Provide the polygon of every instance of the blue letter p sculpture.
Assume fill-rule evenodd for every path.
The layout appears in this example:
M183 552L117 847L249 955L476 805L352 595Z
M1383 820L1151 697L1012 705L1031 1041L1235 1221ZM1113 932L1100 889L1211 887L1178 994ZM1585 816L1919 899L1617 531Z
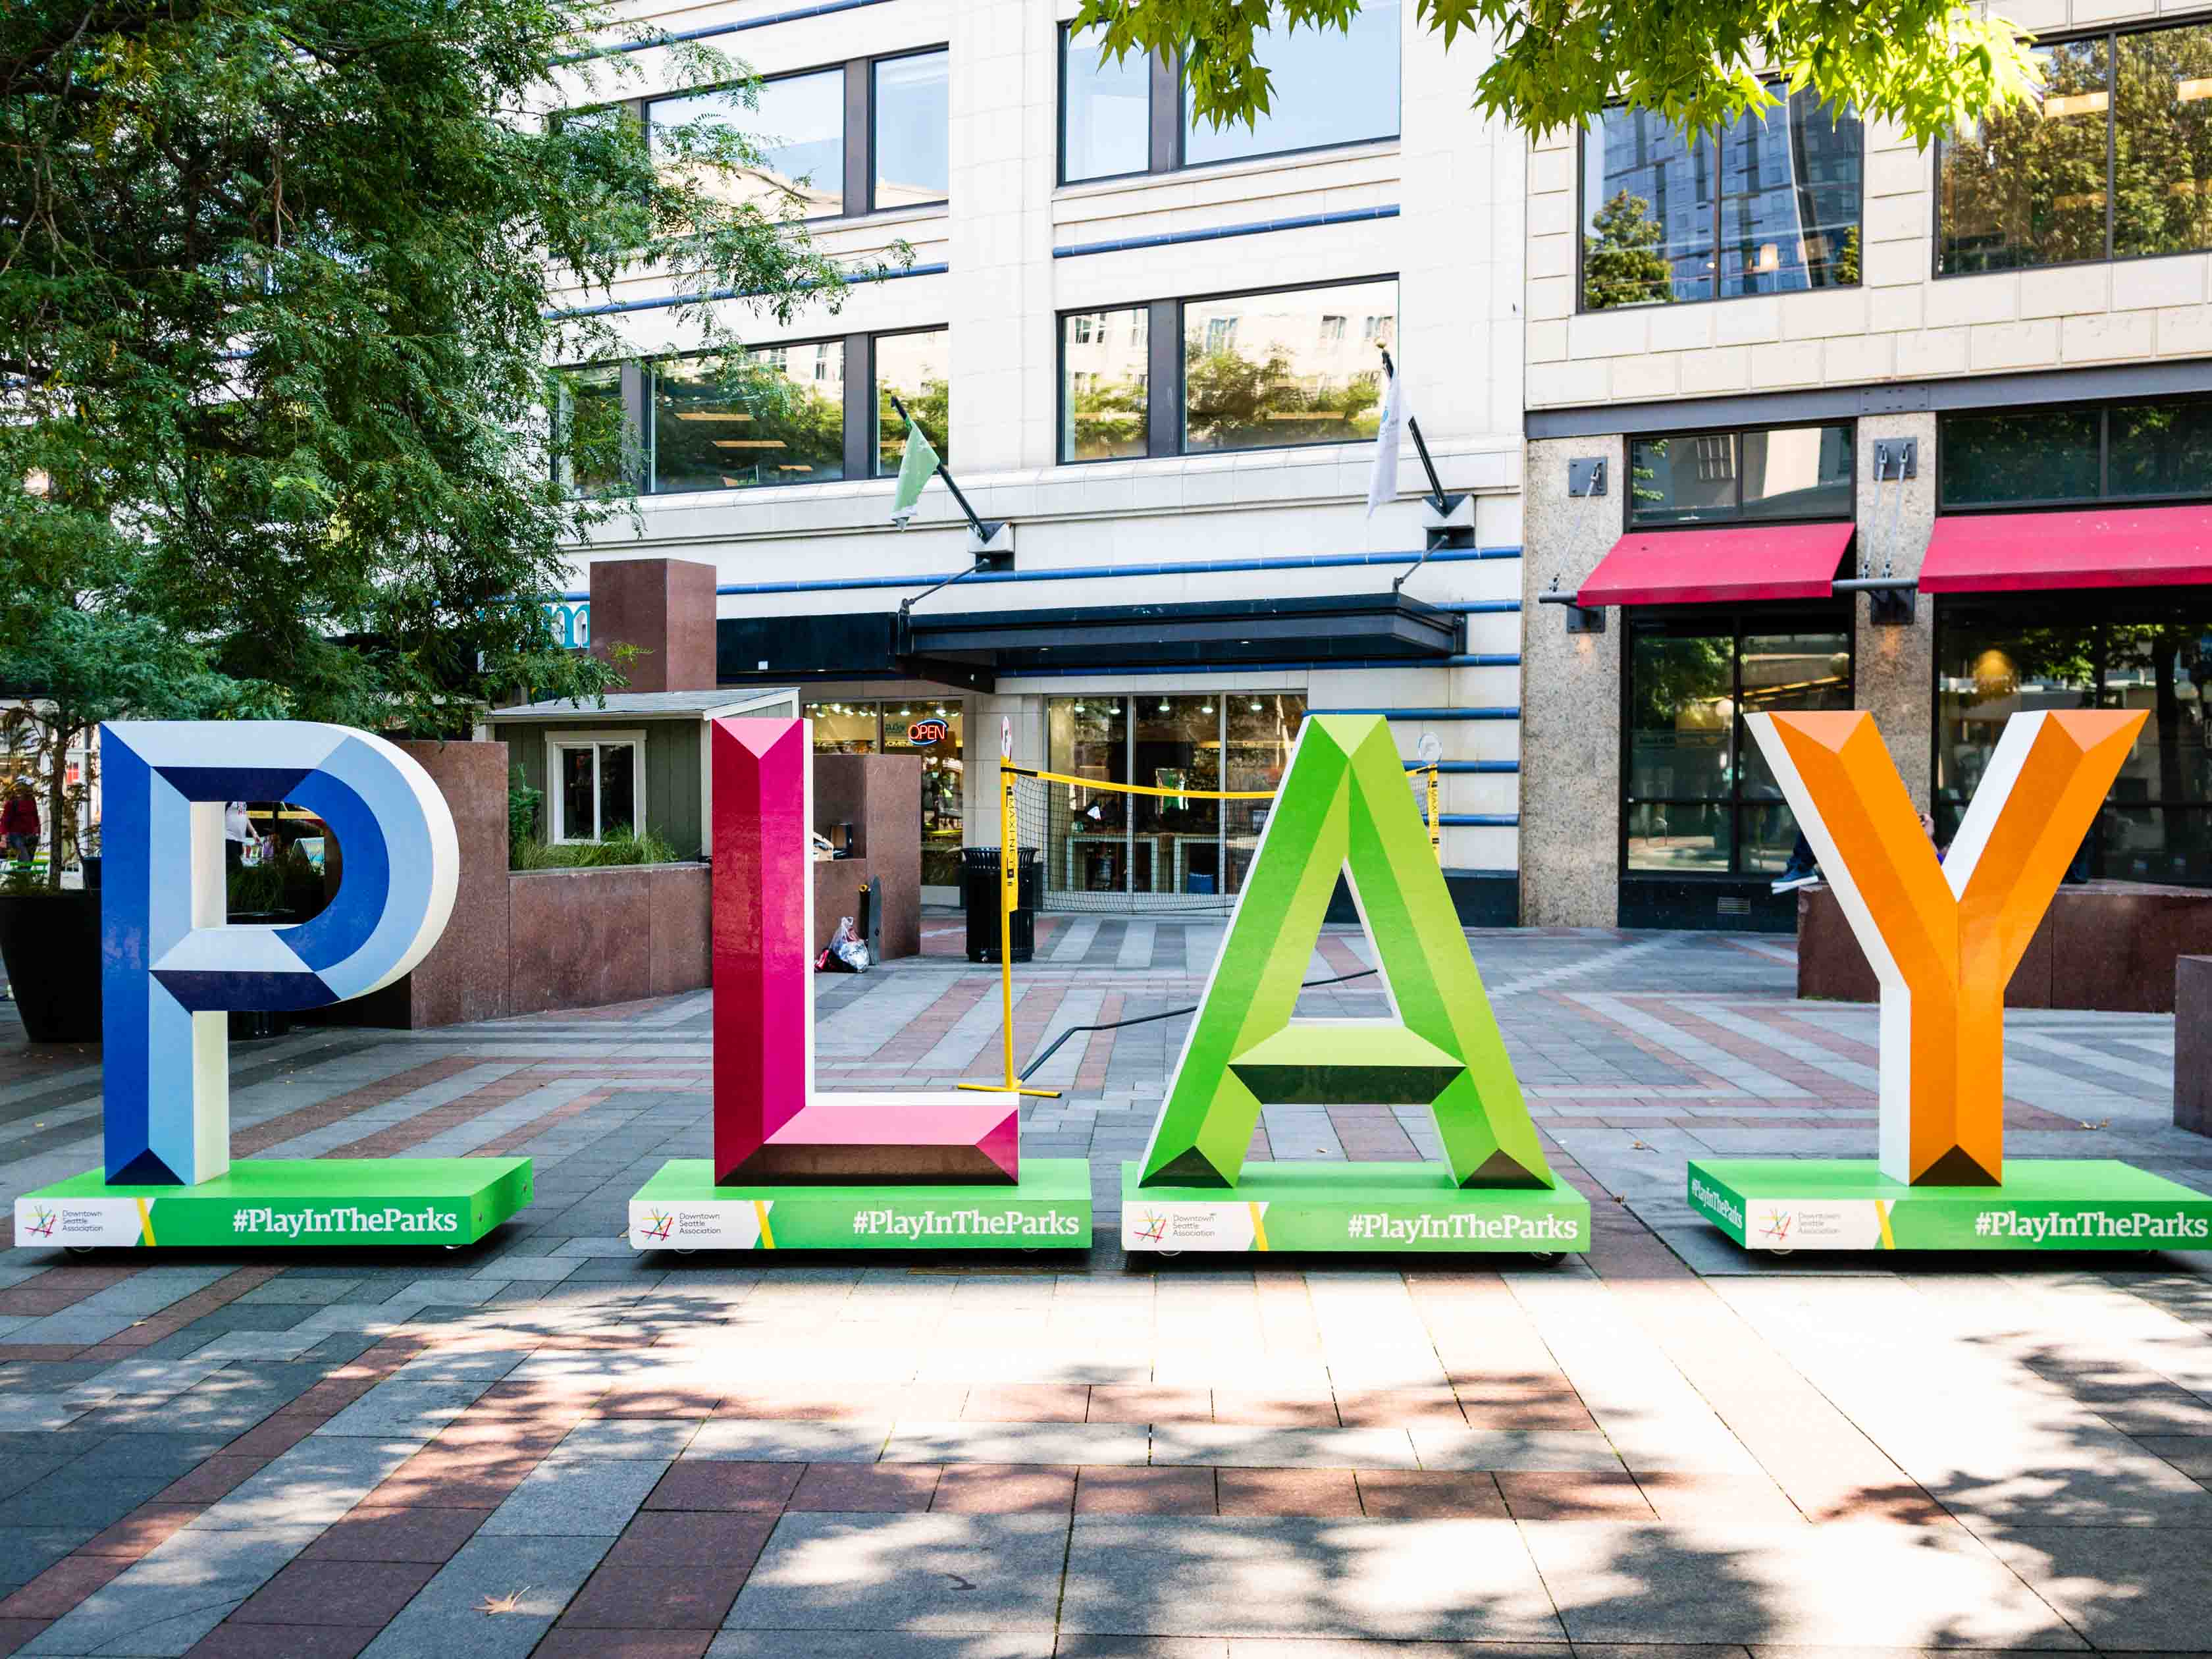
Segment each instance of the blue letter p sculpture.
M450 811L422 766L390 742L365 732L315 722L128 722L103 726L101 940L106 1167L17 1200L15 1241L19 1246L458 1243L473 1241L529 1201L528 1158L229 1160L228 1015L232 1011L310 1011L372 993L410 972L440 939L454 904L460 858ZM339 846L343 877L326 908L295 926L227 925L223 804L234 799L294 801L321 817Z

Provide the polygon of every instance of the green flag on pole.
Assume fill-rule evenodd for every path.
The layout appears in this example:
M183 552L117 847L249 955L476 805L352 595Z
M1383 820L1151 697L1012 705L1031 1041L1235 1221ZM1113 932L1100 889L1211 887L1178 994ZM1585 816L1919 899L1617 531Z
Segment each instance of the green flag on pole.
M939 465L939 458L923 430L909 416L890 518L892 522L904 529L915 510L924 488Z

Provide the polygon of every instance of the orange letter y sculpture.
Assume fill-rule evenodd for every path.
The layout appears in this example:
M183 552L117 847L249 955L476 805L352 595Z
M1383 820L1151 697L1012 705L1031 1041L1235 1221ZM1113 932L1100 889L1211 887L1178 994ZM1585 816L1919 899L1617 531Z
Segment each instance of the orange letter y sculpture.
M1886 1177L1918 1186L1996 1186L2002 1181L2003 993L2147 716L2143 712L2069 710L2014 714L2007 726L1948 853L1940 863L1870 715L1863 712L1753 714L1746 717L1881 983L1880 1168Z

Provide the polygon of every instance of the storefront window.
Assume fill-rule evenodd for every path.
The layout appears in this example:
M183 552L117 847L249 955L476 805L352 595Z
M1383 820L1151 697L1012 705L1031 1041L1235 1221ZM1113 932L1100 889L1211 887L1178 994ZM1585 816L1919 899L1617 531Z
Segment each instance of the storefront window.
M882 745L884 754L915 754L921 762L921 882L926 886L951 886L958 884L964 823L964 752L963 706L957 702L921 699L882 704Z
M1629 441L1630 524L1639 528L1679 524L1848 518L1852 514L1853 429L1848 424L1668 435Z
M876 703L812 702L804 705L804 716L811 724L812 748L816 754L867 754L879 752L879 709Z
M1750 875L1781 869L1796 839L1796 822L1742 721L1746 713L1848 708L1852 706L1851 637L1843 622L1723 616L1686 621L1632 620L1624 858L1631 873Z
M1148 693L1133 696L1080 695L1048 699L1048 769L1065 775L1164 791L1271 791L1279 784L1306 708L1301 694L1241 691L1224 693ZM1094 893L1147 894L1200 902L1239 891L1266 820L1267 802L1207 799L1173 793L1139 795L1074 787L1055 791L1047 836L1047 897Z
M1939 715L1934 812L1939 844L1954 837L2011 714L2047 709L2100 708L2147 710L2149 716L2075 866L2079 876L2212 886L2212 726L2208 726L2203 687L2212 674L2212 595L2099 601L2075 595L2053 600L1975 605L1947 602L1939 611L1937 642Z
M2094 502L2105 499L2203 499L2212 495L2212 400L2197 399L1943 414L1939 418L1939 503L1945 509Z

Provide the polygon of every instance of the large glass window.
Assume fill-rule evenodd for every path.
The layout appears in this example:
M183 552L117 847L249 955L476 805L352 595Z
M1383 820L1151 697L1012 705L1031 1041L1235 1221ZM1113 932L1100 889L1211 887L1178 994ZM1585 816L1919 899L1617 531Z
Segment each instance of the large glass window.
M2197 250L2212 246L2212 24L2198 23L2072 40L2036 48L2045 85L2031 100L1985 119L1944 143L1941 154L1939 274L1951 275Z
M655 365L652 375L653 488L660 494L838 480L843 477L843 343L839 341L765 346L726 355L670 360Z
M2212 595L2201 591L2160 595L2084 596L2000 603L1946 601L1939 607L1936 645L1939 708L1934 812L1939 844L1953 838L2011 714L2047 709L2101 708L2148 710L2148 720L2075 864L2077 874L2118 879L2212 886L2212 726L2207 722L2203 687L2212 674Z
M949 53L939 51L877 61L873 65L873 209L878 210L945 200L949 186Z
M1061 32L1061 179L1068 183L1145 172L1149 161L1151 64L1145 53L1132 52L1117 62L1108 58L1098 46L1101 31L1074 32L1064 27Z
M1378 429L1382 375L1379 348L1393 343L1397 284L1383 282L1188 301L1182 306L1183 448L1193 453L1370 440Z
M2012 411L1946 413L1939 417L1939 501L1943 508L2088 503L2106 499L2202 499L2212 497L2212 400L2198 399L2124 404L2062 406Z
M803 217L834 216L845 210L845 73L842 67L772 79L758 82L757 107L747 107L742 89L726 88L653 100L647 106L649 125L657 130L699 123L732 128L750 138L762 157L757 168L724 174L720 185L738 199L758 200L773 210L791 201Z
M1796 823L1778 787L1756 750L1742 718L1747 713L1849 708L1852 703L1851 641L1843 618L1699 615L1691 619L1631 619L1623 858L1631 874L1753 876L1782 869L1796 839Z
M890 402L894 393L927 434L941 459L951 460L949 416L949 330L921 332L878 336L873 342L876 384L874 454L877 476L896 475L901 464L907 428Z
M1271 107L1250 125L1236 121L1217 129L1189 114L1187 96L1182 159L1190 166L1397 137L1400 130L1401 7L1398 0L1364 0L1346 30L1274 25L1254 33L1254 59L1270 71Z
M1856 285L1860 282L1863 131L1856 115L1821 103L1808 89L1784 94L1771 110L1746 114L1718 131L1684 135L1655 112L1623 106L1605 112L1583 135L1582 305L1587 310Z
M558 403L554 426L556 477L571 494L587 496L617 495L635 491L636 434L625 418L620 364L587 365L561 371L556 379Z
M1072 313L1061 319L1061 460L1070 462L1140 456L1147 453L1149 314L1145 307L1118 310Z
M1850 518L1853 509L1853 428L1847 424L1631 439L1629 523L1638 528L1687 523Z
M1239 892L1266 821L1268 802L1202 799L1175 791L1271 791L1278 787L1305 710L1305 698L1296 693L1237 691L1221 693L1146 693L1133 696L1085 695L1048 698L1048 769L1103 782L1131 783L1161 793L1140 795L1074 787L1047 829L1046 901L1077 904L1084 893L1152 894L1183 903Z

